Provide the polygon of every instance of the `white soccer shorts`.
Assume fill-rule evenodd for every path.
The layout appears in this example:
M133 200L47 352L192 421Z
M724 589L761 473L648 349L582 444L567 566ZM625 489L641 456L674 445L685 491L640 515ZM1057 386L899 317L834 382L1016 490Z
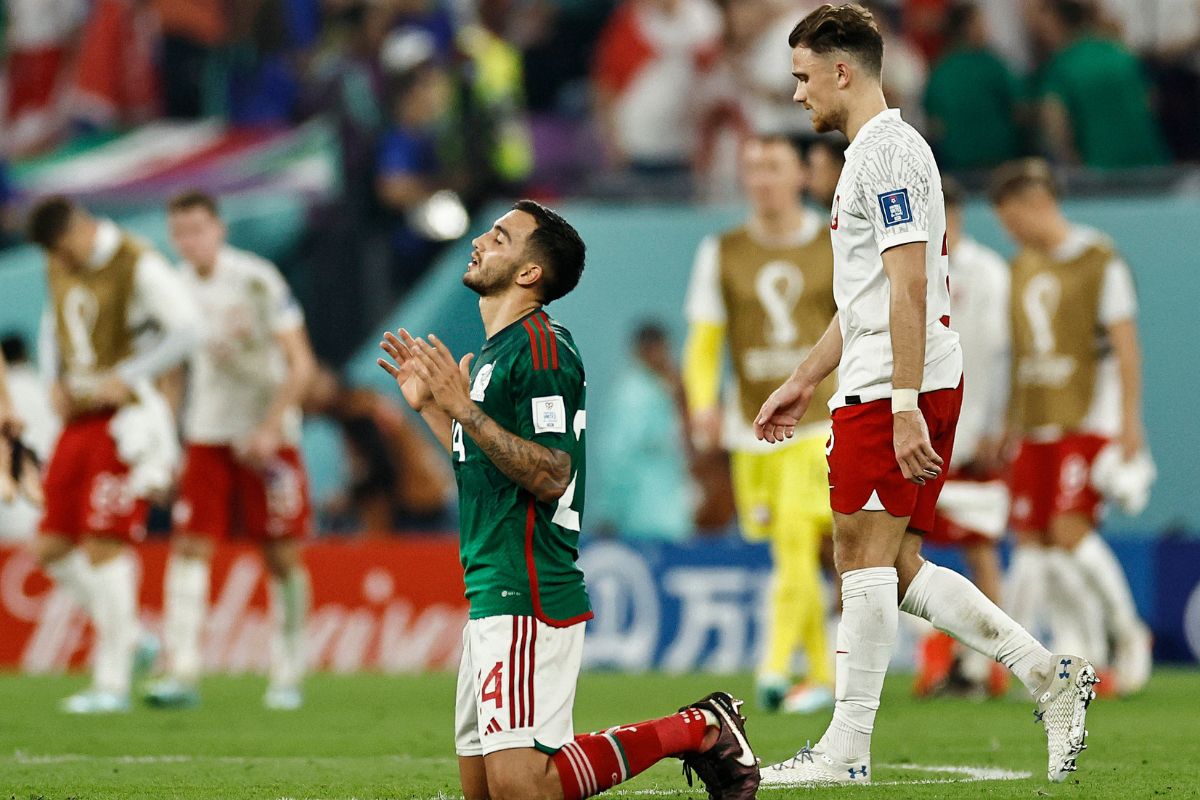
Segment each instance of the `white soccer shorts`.
M574 739L573 704L582 659L585 623L560 628L550 626L530 616L505 615L469 620L463 632L463 648L456 693L456 751L459 756L479 756L506 749L534 747L552 753Z

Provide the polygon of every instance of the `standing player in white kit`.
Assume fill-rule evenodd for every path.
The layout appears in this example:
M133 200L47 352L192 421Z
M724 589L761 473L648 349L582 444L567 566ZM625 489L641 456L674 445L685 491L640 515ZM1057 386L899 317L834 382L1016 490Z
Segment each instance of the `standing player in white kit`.
M1071 771L1084 744L1086 707L1094 696L1095 669L1079 656L1053 655L961 575L921 559L921 535L929 531L950 456L962 397L962 357L957 335L950 328L945 212L938 168L926 142L886 104L881 86L882 39L872 15L860 6L825 4L801 21L789 37L797 86L794 99L810 110L816 131L842 130L850 141L831 214L836 315L822 339L763 406L755 422L757 435L770 443L789 439L820 381L837 368L839 389L830 402L834 427L828 448L836 564L842 578L843 615L838 631L833 721L817 745L761 773L763 785L831 785L869 782L871 734L898 625L898 608L915 615L1008 667L1032 694L1048 737L1048 778L1059 782Z
M189 707L199 703L197 682L202 670L202 633L210 592L210 570L215 541L239 535L260 544L270 577L271 650L269 685L263 701L268 708L288 711L302 705L301 682L305 667L304 630L309 604L309 576L299 554L311 522L307 477L298 449L301 418L299 406L315 368L302 311L276 267L265 259L228 245L215 197L195 190L172 199L168 211L172 242L181 256L184 282L203 310L207 328L204 344L192 358L189 396L184 417L186 461L173 514L172 552L164 579L164 637L168 668L166 677L148 689L146 700L158 707Z

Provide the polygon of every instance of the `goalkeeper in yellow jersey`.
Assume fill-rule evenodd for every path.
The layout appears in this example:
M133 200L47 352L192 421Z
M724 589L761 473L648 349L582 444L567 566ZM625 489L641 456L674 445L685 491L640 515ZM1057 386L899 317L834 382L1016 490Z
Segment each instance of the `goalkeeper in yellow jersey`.
M756 440L752 423L761 405L819 339L837 310L833 295L833 252L825 217L805 208L801 200L807 174L799 152L788 138L762 135L747 139L741 150L741 181L752 212L744 225L705 239L698 248L686 302L689 331L684 360L684 382L696 446L702 450L722 446L731 452L732 477L740 524L748 540L770 542L774 568L769 596L768 632L757 677L759 703L766 709L808 712L833 705L833 677L825 633L825 603L822 593L820 563L821 540L832 531L825 446L831 430L826 404L834 388L830 380L821 385L789 444L780 448ZM807 679L790 689L793 657L802 647L808 664ZM723 409L719 405L722 359L727 343L733 380L725 389Z

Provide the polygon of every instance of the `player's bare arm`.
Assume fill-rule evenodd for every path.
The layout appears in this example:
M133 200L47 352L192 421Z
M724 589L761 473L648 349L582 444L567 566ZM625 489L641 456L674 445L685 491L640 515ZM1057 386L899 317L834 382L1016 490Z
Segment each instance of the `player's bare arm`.
M1119 441L1124 459L1130 459L1143 449L1145 436L1142 415L1142 392L1141 355L1136 324L1131 318L1111 324L1107 330L1117 361L1121 387L1122 421Z
M285 356L288 371L286 380L277 388L264 418L240 448L244 462L262 468L276 455L283 442L284 436L284 420L288 410L299 405L303 400L316 369L316 363L305 328L301 325L293 329L278 332L275 336L276 341Z
M419 413L437 440L448 452L452 452L452 419L433 402L433 397L427 385L414 370L415 357L411 349L415 344L415 340L405 328L399 328L396 333L386 332L379 346L391 359L378 358L376 363L392 376L409 406Z
M841 359L843 343L839 315L835 314L825 332L788 380L772 393L764 403L754 423L757 438L773 444L792 438L797 422L804 416L817 386L836 369Z
M925 267L926 242L914 242L887 249L881 256L890 287L890 333L893 352L892 386L894 390L911 390L911 407L893 405L894 444L897 461L906 480L923 486L927 478L935 478L940 472L943 459L933 450L923 415L916 407L916 396L922 384L925 360L927 279Z
M434 403L451 418L457 420L465 433L475 441L493 463L509 478L530 492L541 502L555 502L562 496L570 482L571 460L568 454L524 439L506 430L481 410L469 396L469 367L474 354L468 354L456 361L444 343L431 334L428 343L418 337L410 348L416 373L428 387Z

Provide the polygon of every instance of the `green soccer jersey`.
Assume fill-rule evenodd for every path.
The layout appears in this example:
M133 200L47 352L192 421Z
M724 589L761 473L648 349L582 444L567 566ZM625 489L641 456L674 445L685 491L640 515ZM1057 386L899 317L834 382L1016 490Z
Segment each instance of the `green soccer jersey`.
M585 480L585 380L582 362L569 332L540 309L511 324L488 339L474 363L471 375L471 399L502 428L520 437L570 455L572 478L563 496L554 503L542 503L499 470L457 422L453 423L452 455L459 492L461 558L471 619L500 615L532 615L548 623L562 625L586 620L592 616L582 571L576 565Z

